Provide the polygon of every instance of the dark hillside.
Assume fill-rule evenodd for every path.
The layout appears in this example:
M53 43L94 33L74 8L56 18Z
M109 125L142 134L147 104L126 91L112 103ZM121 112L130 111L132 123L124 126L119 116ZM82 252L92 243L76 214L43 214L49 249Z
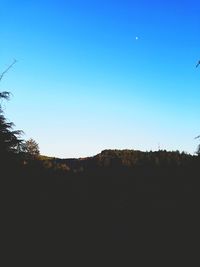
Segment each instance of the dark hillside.
M84 246L94 244L105 246L120 244L137 244L138 249L146 246L150 252L153 248L159 249L158 243L168 244L173 239L172 247L178 244L180 249L184 232L184 238L190 240L190 233L196 229L195 222L199 207L199 190L200 186L199 179L200 161L199 157L188 155L183 153L162 151L154 152L144 152L128 150L121 151L117 150L106 150L96 156L84 159L61 159L41 157L23 160L19 158L4 162L2 168L4 188L3 199L6 215L6 227L10 227L8 235L15 236L16 246L19 247L19 242L30 244L31 239L31 248L35 243L41 251L52 249L65 248L65 244L80 244Z

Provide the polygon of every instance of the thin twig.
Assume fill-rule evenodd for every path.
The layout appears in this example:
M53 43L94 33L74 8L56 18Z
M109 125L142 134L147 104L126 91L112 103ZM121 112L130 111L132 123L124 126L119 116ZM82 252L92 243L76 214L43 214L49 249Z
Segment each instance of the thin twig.
M17 61L15 58L12 63L13 64L11 64L7 67L8 68L4 70L0 75L0 81L1 81L3 77L9 70L9 69L13 67L13 66Z

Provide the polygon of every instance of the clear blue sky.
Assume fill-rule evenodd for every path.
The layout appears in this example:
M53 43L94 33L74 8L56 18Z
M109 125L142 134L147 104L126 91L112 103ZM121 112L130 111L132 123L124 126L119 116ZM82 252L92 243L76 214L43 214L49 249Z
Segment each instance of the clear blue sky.
M190 153L194 152L198 143L194 138L200 133L200 69L194 67L200 58L200 2L196 0L157 1L145 0L103 0L99 1L91 0L19 0L0 0L0 68L2 72L14 57L19 61L6 75L0 86L0 90L7 90L12 92L13 96L10 102L5 105L5 112L7 117L16 124L16 129L21 129L25 131L24 139L34 138L38 143L42 154L64 158L91 156L105 149L137 149L145 151L161 149L185 151Z

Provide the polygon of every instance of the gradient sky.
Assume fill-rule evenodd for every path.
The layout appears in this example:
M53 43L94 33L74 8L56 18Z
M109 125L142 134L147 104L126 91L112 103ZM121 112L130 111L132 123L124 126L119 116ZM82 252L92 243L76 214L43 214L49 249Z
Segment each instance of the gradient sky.
M163 1L157 0L103 0L99 1L91 0L0 0L0 69L1 73L15 58L19 61L7 74L1 82L0 90L7 90L12 92L13 96L9 102L5 104L5 115L16 124L16 129L21 129L25 132L24 139L33 138L39 143L41 154L63 158L91 156L105 149L137 149L145 151L161 149L186 151L193 154L198 144L194 137L200 134L200 107L199 103L200 95L200 68L194 68L200 57L200 1L190 0Z

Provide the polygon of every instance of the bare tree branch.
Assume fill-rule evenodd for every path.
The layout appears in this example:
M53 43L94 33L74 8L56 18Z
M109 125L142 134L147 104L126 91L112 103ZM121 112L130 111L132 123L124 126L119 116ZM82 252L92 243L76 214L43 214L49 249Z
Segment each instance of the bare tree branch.
M4 76L9 70L9 68L10 70L17 61L15 58L12 63L12 64L9 65L0 75L0 82L2 80Z

